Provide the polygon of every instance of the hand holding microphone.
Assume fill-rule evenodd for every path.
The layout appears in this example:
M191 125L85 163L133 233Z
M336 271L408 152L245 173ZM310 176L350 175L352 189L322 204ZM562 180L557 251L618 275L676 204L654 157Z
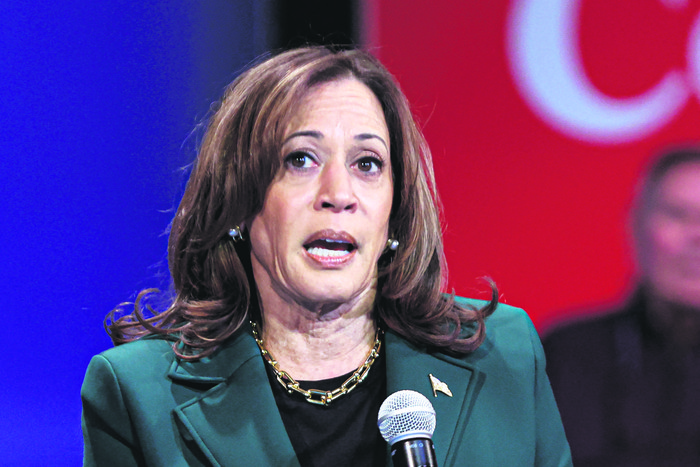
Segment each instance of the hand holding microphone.
M429 400L417 391L403 390L391 394L381 405L378 416L378 424L381 435L391 446L391 454L394 467L437 467L434 450L431 438L435 428L436 422L435 410Z

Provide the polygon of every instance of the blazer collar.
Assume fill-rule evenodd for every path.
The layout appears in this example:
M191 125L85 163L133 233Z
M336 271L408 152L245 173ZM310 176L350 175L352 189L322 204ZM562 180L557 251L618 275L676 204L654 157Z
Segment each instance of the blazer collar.
M299 466L298 462L276 405L262 359L249 327L245 325L214 355L196 362L174 362L168 376L176 383L187 385L208 385L212 387L196 397L176 407L175 413L183 428L183 436L194 441L213 465L227 465L227 459L244 459L250 465ZM452 455L457 452L479 389L483 383L485 375L466 361L437 353L431 354L411 344L389 330L385 335L387 383L388 395L403 389L414 390L426 396L434 406L437 416L436 428L433 439L439 466L447 466L453 463ZM454 397L439 393L434 396L429 373L448 385Z
M199 384L216 384L224 382L249 360L259 354L259 350L254 340L247 337L252 335L249 324L245 324L211 356L192 362L175 359L168 372L168 377L175 382L186 384L190 383Z

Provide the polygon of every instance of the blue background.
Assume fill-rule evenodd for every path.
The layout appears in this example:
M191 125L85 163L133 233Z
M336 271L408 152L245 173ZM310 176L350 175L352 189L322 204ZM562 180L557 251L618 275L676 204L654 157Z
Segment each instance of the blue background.
M119 302L132 299L140 288L167 285L166 229L185 183L185 166L192 161L201 132L196 129L226 85L244 65L266 49L269 32L265 2L224 0L138 1L115 0L39 2L4 0L0 8L0 191L0 255L2 262L0 335L4 356L0 361L0 465L80 465L82 453L79 389L90 356L112 346L101 325L105 314Z

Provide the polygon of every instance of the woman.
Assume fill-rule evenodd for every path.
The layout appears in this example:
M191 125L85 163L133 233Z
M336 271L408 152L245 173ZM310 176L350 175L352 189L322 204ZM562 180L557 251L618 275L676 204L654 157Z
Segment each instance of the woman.
M356 50L336 52L325 48L304 48L283 53L257 64L233 82L212 119L170 232L169 261L176 295L167 310L144 317L148 291L141 294L132 313L107 324L116 347L93 358L82 389L86 465L386 465L388 448L375 427L378 409L387 394L410 388L430 397L438 416L434 440L439 465L570 465L569 451L544 369L541 345L526 314L501 304L492 317L498 297L485 304L442 295L444 271L439 214L429 151L410 113L408 103L386 69L369 54Z

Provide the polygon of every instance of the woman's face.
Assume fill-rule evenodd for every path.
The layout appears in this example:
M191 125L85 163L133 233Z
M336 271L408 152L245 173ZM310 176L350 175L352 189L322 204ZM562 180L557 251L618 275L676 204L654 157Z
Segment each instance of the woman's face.
M273 292L284 301L297 303L313 308L321 304L351 303L374 299L379 258L386 246L393 193L393 184L388 131L380 103L368 87L355 79L348 78L322 84L312 90L298 109L286 131L280 157L284 160L281 169L268 189L262 210L249 226L252 249L252 264L256 282L264 301L266 293Z

